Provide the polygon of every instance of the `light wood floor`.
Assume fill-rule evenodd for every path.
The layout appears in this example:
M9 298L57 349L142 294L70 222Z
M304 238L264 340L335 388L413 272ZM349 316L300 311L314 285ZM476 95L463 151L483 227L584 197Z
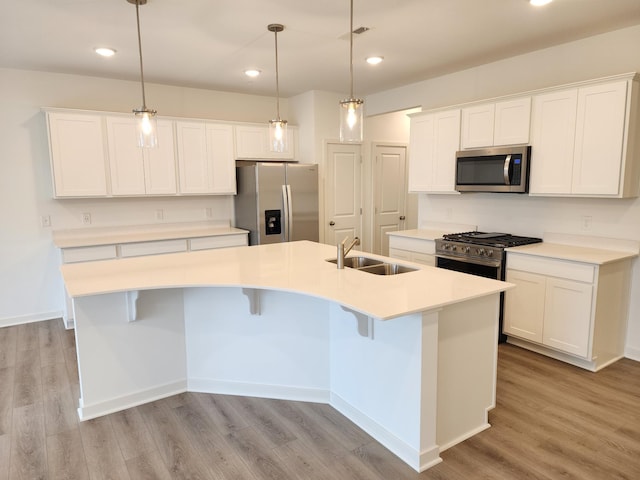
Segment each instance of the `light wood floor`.
M492 428L442 453L443 463L419 475L327 405L215 395L187 393L79 424L75 410L78 388L73 332L64 330L60 319L0 329L0 480L73 479L280 479L365 479L369 480L426 479L474 480L479 479L578 479L583 480L640 479L640 363L624 359L595 374L507 345L500 345L497 406L490 414Z

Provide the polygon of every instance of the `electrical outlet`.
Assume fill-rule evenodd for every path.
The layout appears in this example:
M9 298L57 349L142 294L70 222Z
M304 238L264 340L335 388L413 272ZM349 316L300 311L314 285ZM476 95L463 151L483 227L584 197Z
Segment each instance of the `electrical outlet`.
M155 214L155 219L158 221L163 220L164 216L164 213L162 209L156 209Z
M51 220L49 215L44 215L40 217L40 221L41 227L46 228L51 227Z
M82 223L85 225L90 225L91 223L91 214L87 212L86 212L82 214Z
M582 219L582 230L590 230L592 226L592 217L590 216L583 216Z
M212 207L206 207L205 210L205 217L209 219L213 217Z

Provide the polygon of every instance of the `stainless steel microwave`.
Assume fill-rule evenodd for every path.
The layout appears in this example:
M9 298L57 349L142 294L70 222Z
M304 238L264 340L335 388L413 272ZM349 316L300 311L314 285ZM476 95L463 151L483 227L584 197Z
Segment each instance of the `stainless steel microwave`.
M471 150L457 151L456 156L456 170L455 174L456 184L456 190L462 192L499 192L526 193L528 189L528 179L531 150L531 146L510 146Z

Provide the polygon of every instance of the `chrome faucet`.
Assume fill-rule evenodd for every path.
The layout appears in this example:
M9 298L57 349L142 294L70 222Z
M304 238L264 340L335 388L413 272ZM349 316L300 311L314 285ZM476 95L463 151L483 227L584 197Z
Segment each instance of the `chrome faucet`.
M349 237L347 235L342 241L337 244L337 269L344 269L344 263L345 257L349 252L355 245L360 245L360 240L358 237L354 237L353 241L348 246L344 246Z

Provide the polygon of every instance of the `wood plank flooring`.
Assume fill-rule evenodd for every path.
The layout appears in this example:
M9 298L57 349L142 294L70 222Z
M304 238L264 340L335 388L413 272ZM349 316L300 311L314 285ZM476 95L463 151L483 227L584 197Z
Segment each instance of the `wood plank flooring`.
M73 331L64 330L60 319L0 329L0 480L75 479L226 479L250 480L275 479L371 480L416 479L464 480L475 479L578 479L583 480L640 479L640 363L625 359L595 374L509 345L499 346L497 407L490 413L492 428L442 453L442 463L419 475L328 405L241 397L186 393L82 423L78 422L75 409L79 392Z

